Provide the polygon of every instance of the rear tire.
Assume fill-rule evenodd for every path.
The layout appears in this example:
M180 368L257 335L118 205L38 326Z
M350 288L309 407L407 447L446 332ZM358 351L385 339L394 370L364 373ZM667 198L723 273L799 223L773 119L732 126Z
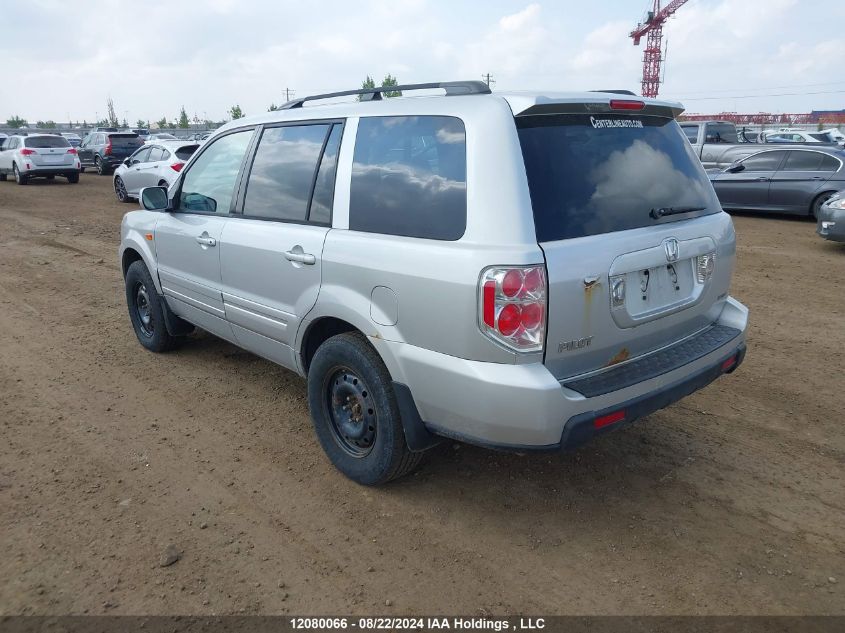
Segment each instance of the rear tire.
M26 185L28 182L28 178L20 173L16 164L13 164L13 171L15 180L18 185Z
M836 192L830 191L821 194L815 198L810 208L810 216L814 219L818 219L819 212L821 208Z
M102 176L107 175L108 169L104 165L102 160L98 157L95 157L95 165L98 175Z
M66 176L68 183L73 184L75 184L79 182L79 174L71 174L67 176Z
M86 169L85 167L81 167L80 169L80 173L85 173L85 169Z
M0 173L0 182L4 182L7 181L7 174L3 173Z
M311 362L308 374L308 400L315 432L322 447L334 466L353 481L370 486L382 484L410 473L421 461L423 453L410 451L407 445L396 398L388 371L383 362L361 333L347 332L328 339L317 350Z
M136 336L141 344L150 351L158 353L169 351L178 345L181 339L170 335L165 324L163 298L158 294L151 276L143 261L137 260L130 265L127 271L125 279L125 293L130 317Z
M169 183L165 180L161 180L160 182L159 180L158 186L162 187L169 188Z

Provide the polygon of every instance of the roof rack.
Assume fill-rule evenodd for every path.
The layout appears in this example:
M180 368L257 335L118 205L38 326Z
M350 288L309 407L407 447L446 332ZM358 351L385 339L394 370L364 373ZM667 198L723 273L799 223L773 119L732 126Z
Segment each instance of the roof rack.
M379 87L344 91L307 96L289 101L281 106L282 110L302 107L306 101L320 100L338 97L360 95L362 101L382 100L382 93L389 92L434 89L445 89L446 96L480 94L490 94L491 90L487 84L482 81L455 81L451 82L424 83Z
M622 95L631 96L637 96L635 93L629 90L619 89L611 89L609 90L593 90L590 92L601 93L605 93Z

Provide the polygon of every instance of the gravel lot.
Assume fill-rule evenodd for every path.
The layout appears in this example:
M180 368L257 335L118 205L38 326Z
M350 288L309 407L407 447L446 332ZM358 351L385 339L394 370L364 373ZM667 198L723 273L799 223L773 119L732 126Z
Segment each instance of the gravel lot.
M362 489L331 468L312 434L302 379L208 335L197 335L176 353L154 356L138 346L129 324L116 255L120 217L132 207L116 202L108 179L86 172L77 186L58 179L22 187L0 181L0 588L0 614L120 613L477 614L845 614L845 360L845 247L821 241L808 220L736 216L740 255L733 293L752 309L748 357L737 373L626 430L604 437L574 454L518 456L447 443L432 452L418 474L380 489ZM170 544L175 564L161 566Z

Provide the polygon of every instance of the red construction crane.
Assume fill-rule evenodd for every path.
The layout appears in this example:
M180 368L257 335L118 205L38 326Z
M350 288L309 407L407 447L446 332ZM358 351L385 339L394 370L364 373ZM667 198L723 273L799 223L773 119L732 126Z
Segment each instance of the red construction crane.
M689 0L671 0L665 7L661 8L661 0L654 0L653 10L647 13L644 23L640 23L630 34L635 46L639 45L642 37L647 34L647 42L643 58L642 95L646 97L656 97L659 92L661 64L663 60L662 51L663 25L679 8Z

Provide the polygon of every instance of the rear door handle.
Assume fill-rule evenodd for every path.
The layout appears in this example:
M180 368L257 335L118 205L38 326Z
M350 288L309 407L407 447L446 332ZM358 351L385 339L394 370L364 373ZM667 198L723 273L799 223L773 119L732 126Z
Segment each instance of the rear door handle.
M284 253L285 258L290 261L299 263L307 265L314 265L316 262L316 257L312 254L291 250Z
M762 182L763 181L769 181L770 179L766 177L758 177L757 180Z
M216 239L212 237L204 236L200 235L195 238L197 243L205 246L212 247L216 246Z

